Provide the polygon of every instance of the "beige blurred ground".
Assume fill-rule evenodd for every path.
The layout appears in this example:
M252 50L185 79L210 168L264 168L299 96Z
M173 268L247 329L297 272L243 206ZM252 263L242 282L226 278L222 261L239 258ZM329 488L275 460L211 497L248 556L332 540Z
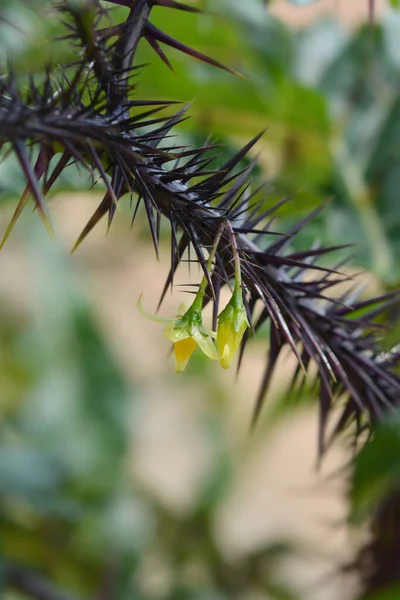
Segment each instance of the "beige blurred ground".
M354 597L354 583L335 574L335 569L351 557L355 545L352 533L346 527L345 483L339 478L325 481L345 460L345 452L338 447L330 452L320 471L315 469L317 416L314 410L297 413L272 432L248 438L248 423L265 359L265 348L255 343L249 350L239 380L235 382L233 373L215 370L222 391L230 401L220 408L226 412L226 433L235 466L235 485L215 520L215 535L228 556L242 553L283 536L301 542L309 551L309 556L289 561L285 567L284 578L297 582L305 600L346 600ZM160 326L143 319L137 312L136 299L143 292L143 302L150 312L154 310L168 267L167 252L161 252L161 261L157 262L151 250L117 218L117 222L106 239L104 228L96 229L71 260L124 369L140 387L144 400L140 432L130 453L129 474L174 511L184 513L192 504L207 464L213 457L199 431L198 420L208 399L203 397L201 388L171 375L172 363L167 357L168 343L162 338ZM29 277L29 261L16 233L0 255L1 295L14 303L23 303L36 284ZM300 9L278 0L272 10L289 24L299 26L324 14L338 14L350 27L365 19L367 0L323 0L314 6ZM62 243L69 248L96 206L91 196L68 197L62 196L52 203L54 219ZM293 362L283 362L279 378L275 380L269 398L281 391ZM168 295L162 311L166 315L173 315L180 297ZM3 231L9 215L2 214L0 222ZM377 12L383 9L384 1L377 0Z
M271 11L291 26L301 27L319 18L326 16L334 16L339 18L349 27L354 27L368 18L368 0L322 0L308 6L300 7L290 4L285 0L278 0L271 6ZM375 14L378 16L384 9L387 5L387 0L375 0Z

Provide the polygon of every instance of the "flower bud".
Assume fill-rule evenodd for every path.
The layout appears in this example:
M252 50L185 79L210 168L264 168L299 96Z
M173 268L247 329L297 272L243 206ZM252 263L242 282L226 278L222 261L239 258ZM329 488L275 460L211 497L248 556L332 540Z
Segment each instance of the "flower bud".
M242 292L240 285L236 284L232 297L225 308L220 314L218 318L217 337L217 347L220 357L220 363L222 367L226 369L230 367L243 337L244 333L249 325L246 310L243 304Z

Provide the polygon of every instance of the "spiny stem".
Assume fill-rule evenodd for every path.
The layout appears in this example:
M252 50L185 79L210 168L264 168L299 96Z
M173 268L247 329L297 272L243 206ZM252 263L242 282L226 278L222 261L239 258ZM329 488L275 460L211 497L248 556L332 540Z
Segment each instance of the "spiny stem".
M128 18L125 24L125 31L118 40L116 47L114 63L113 65L114 71L119 72L119 102L129 88L128 84L127 73L130 72L138 44L142 36L144 28L150 14L152 7L152 3L148 0L138 0L132 7Z

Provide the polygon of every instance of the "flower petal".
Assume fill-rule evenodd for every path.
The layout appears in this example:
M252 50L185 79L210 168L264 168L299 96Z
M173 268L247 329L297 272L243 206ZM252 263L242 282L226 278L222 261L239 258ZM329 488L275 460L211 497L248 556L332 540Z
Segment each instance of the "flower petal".
M188 338L178 341L174 345L174 349L176 365L176 374L184 370L190 358L196 347L196 343L190 336Z
M233 306L230 302L219 317L217 331L217 346L220 356L220 364L224 369L228 369L231 365L234 357L240 345L245 331L249 325L248 322L246 312L243 306Z
M220 357L210 336L202 334L198 329L192 333L192 337L198 345L204 354L209 358L215 360L219 360Z
M231 365L234 357L234 353L230 348L228 344L225 344L223 351L220 357L220 364L222 368L226 369L230 368Z

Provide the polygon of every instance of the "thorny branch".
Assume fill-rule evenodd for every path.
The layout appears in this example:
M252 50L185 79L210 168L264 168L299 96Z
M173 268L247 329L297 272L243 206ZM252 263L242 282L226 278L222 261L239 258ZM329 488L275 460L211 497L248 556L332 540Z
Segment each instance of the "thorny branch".
M338 298L331 294L332 287L350 278L340 271L346 260L339 260L332 270L321 266L317 260L345 247L313 247L297 253L290 248L291 239L316 216L322 207L297 223L289 233L280 234L270 230L275 213L286 200L266 211L262 189L251 189L251 174L254 162L241 170L242 159L248 155L260 136L253 139L222 166L215 167L212 144L197 148L179 148L174 145L170 132L187 116L185 107L168 118L162 112L175 103L135 99L132 81L137 47L141 40L146 41L167 65L171 66L161 44L167 45L217 67L232 70L155 28L151 22L151 10L156 5L162 10L196 10L174 0L108 0L107 5L118 4L130 9L123 23L113 23L113 14L97 0L78 3L65 0L57 5L66 16L69 39L77 46L79 58L73 66L66 66L58 76L49 69L44 85L39 88L32 80L27 93L19 88L16 76L9 72L0 81L0 143L5 152L14 151L28 184L4 238L8 236L31 195L41 217L48 224L45 197L62 171L72 163L78 163L105 183L106 191L101 203L78 239L76 247L106 214L111 225L119 199L127 192L137 198L133 221L140 206L144 208L153 242L157 253L161 218L167 218L171 227L171 267L162 294L163 298L186 251L193 249L208 281L207 295L214 303L214 315L218 314L221 289L233 279L238 256L243 284L243 297L252 331L243 338L241 357L249 340L267 320L271 324L268 360L256 404L255 419L259 413L282 350L288 346L297 357L298 365L291 383L291 389L301 389L307 377L318 383L320 412L319 447L321 454L326 445L328 422L335 407L339 409L339 417L331 427L330 438L352 425L356 438L398 404L400 396L399 345L383 353L381 341L388 329L382 315L398 312L400 294L395 292L367 300L360 299L361 289L352 286ZM207 268L206 253L213 245L221 223L230 223L222 236L212 273ZM32 163L31 147L38 150L36 162ZM237 248L234 255L231 242L233 234Z

